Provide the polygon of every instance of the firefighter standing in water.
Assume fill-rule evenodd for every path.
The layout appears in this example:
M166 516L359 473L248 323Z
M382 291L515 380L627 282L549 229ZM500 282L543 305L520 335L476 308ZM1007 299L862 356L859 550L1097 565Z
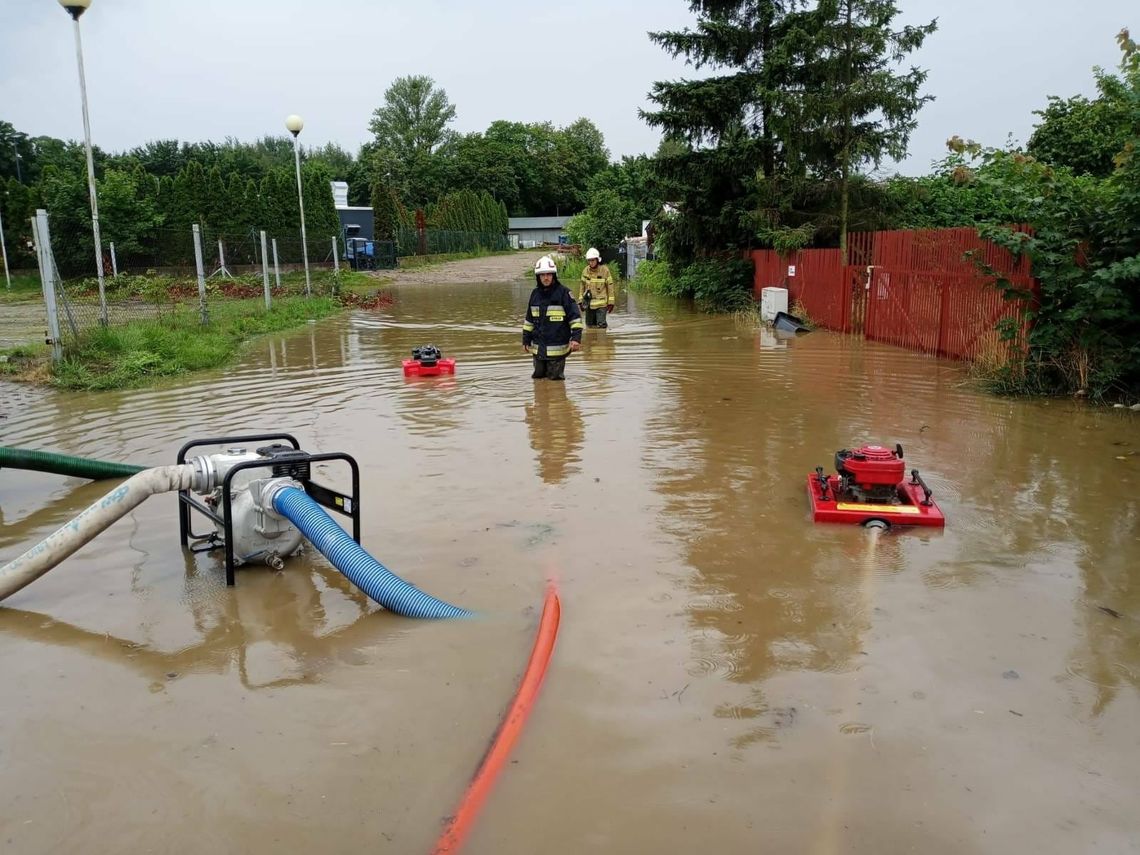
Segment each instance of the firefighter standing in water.
M607 266L600 263L600 253L596 248L590 247L586 254L587 265L581 276L579 288L578 302L585 314L587 326L607 328L607 314L612 312L615 306L616 292L613 279Z
M564 380L565 361L569 353L580 349L583 325L578 307L570 291L558 281L555 262L548 256L542 256L535 265L536 286L530 297L523 323L523 348L533 356L533 379Z

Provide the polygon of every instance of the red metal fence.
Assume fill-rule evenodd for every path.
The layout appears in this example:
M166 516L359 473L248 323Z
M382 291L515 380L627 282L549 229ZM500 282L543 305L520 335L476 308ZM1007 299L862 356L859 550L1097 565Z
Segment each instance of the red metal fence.
M1010 318L1024 334L1026 301L1005 299L989 269L1027 293L1035 290L1027 258L1015 259L1009 252L981 238L973 228L862 233L850 235L846 267L838 249L802 250L784 257L771 250L752 251L755 268L754 289L758 298L763 287L787 287L791 303L799 303L816 324L836 331L862 333L866 338L941 356L958 359L1001 358L1008 354L1009 344L997 330L998 324Z

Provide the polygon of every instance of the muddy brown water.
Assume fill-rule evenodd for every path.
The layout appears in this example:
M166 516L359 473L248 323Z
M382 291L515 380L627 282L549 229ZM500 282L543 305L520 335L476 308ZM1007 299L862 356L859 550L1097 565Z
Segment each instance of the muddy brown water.
M547 575L560 584L564 619L550 673L532 718L478 823L467 852L1114 853L1140 849L1140 575L1140 424L1132 414L991 398L971 390L958 365L819 332L789 342L663 301L624 297L609 331L589 330L563 385L532 381L516 332L528 285L403 286L392 310L337 318L256 345L235 368L150 390L85 395L2 385L2 442L143 464L168 464L186 438L272 429L293 431L309 450L351 452L363 466L364 546L405 578L480 615L471 621L415 622L380 611L313 552L289 562L284 572L247 568L227 590L217 554L189 556L179 550L174 500L157 496L0 609L0 842L6 852L428 852L483 754L527 660ZM813 525L807 515L804 475L843 445L900 441L933 488L950 522L944 533L867 534L855 528ZM7 470L0 472L0 557L18 553L107 490L108 485ZM414 345L431 341L460 360L456 377L405 381L398 364ZM321 477L346 487L342 472L328 465Z

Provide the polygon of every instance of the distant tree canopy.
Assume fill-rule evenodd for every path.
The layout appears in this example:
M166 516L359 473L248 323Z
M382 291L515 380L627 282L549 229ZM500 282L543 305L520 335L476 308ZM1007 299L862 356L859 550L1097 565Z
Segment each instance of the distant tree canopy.
M150 254L156 263L185 263L188 257L190 225L196 222L213 234L252 241L257 230L288 240L299 240L299 217L292 139L267 137L249 145L231 139L219 144L158 140L114 156L94 150L104 251L114 241L119 257ZM84 151L80 144L43 137L30 138L0 121L0 138L21 154L17 176L15 158L0 161L0 199L12 266L35 266L35 258L29 251L30 219L38 207L50 212L57 261L67 270L82 270L92 265L93 248ZM306 154L302 169L309 242L326 242L340 230L329 181L352 166L352 157L333 145Z
M483 132L448 134L435 150L411 149L401 155L377 142L361 155L371 163L371 183L390 187L406 207L425 207L448 193L460 190L486 192L505 205L512 216L553 215L580 211L587 203L590 180L610 163L602 132L584 117L561 129L547 123L494 122Z
M1027 143L1027 152L1040 160L1053 165L1067 167L1075 173L1105 178L1115 170L1115 159L1137 130L1133 125L1129 88L1124 80L1098 68L1094 70L1099 95L1092 101L1080 95L1065 99L1050 95L1048 106L1035 114L1042 118Z
M695 80L657 82L649 95L656 108L642 114L647 122L663 131L665 140L654 161L660 188L679 211L661 234L674 262L683 263L758 244L778 244L793 232L799 237L826 229L843 246L852 219L863 222L862 212L850 213L861 166L904 154L917 111L930 98L920 92L926 73L897 66L934 31L935 25L895 27L898 8L894 0L819 0L811 5L800 0L691 0L689 7L698 17L696 29L650 33L651 39L672 55L713 73Z
M311 239L326 239L340 230L328 181L346 181L351 205L373 205L378 236L393 234L413 226L415 209L425 209L430 228L505 233L507 216L574 214L585 210L601 189L617 192L628 223L651 216L661 202L649 188L651 167L646 156L612 164L603 134L589 119L581 118L561 128L547 122L494 121L482 132L458 133L450 127L458 111L430 77L415 74L394 80L368 122L373 138L354 155L335 143L302 150L307 230ZM239 234L264 229L276 237L299 230L293 140L286 136L266 136L255 141L188 142L160 138L116 154L93 148L105 243L114 241L120 254L155 245L156 235L198 223L218 233ZM46 207L52 214L55 234L74 234L67 247L77 262L92 255L83 145L76 142L29 135L0 120L0 200L15 266L35 265L28 251L29 220L37 207ZM612 209L612 198L601 202Z

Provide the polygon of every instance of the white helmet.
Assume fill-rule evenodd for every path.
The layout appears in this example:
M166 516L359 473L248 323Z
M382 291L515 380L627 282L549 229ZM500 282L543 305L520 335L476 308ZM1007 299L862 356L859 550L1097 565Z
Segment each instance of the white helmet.
M556 264L550 256L542 256L537 262L534 269L536 275L547 273L553 274L557 272Z
M592 247L587 250L585 257L587 261L598 259L596 260L600 260L600 252L596 248Z

